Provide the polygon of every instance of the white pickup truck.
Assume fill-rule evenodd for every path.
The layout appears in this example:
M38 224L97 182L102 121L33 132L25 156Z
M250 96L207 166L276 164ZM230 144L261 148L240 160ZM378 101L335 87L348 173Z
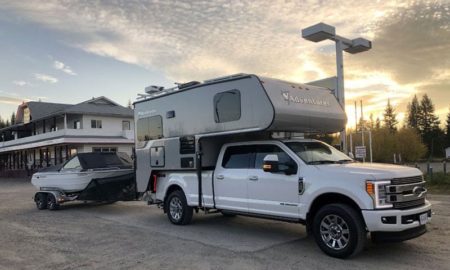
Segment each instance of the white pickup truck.
M306 225L308 232L312 233L319 247L327 254L334 257L344 258L356 254L364 248L369 231L374 241L403 241L417 237L426 232L425 224L431 220L431 205L426 199L425 183L421 172L414 168L382 164L357 163L344 154L329 145L315 140L305 139L293 140L273 140L251 141L223 144L215 168L207 168L202 171L202 208L219 210L225 215L244 215L295 222ZM156 196L155 201L161 205L172 223L181 225L191 222L193 211L199 207L198 175L192 171L166 171L158 173L151 182Z

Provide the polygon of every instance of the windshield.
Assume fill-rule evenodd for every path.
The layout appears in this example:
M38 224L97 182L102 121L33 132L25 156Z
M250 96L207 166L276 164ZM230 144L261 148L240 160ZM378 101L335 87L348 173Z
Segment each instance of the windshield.
M284 143L304 161L308 164L330 164L339 163L352 162L353 160L349 157L343 153L332 147L324 143L316 141L306 142L298 142L294 141Z

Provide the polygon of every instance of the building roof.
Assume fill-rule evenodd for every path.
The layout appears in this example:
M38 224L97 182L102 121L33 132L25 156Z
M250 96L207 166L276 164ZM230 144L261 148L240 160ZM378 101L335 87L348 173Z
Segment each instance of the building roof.
M122 106L107 98L103 96L91 99L74 105L68 104L55 103L43 102L28 102L23 105L27 106L30 110L31 116L33 121L49 117L68 113L77 114L104 115L112 116L116 116L133 117L133 110L130 108Z
M24 125L23 121L24 115L24 109L28 108L31 116L29 121L32 122L43 119L66 114L77 114L98 115L118 117L133 117L133 109L123 106L103 96L95 98L73 105L71 104L55 103L36 101L32 101L26 102L18 106L18 109L16 115L16 124L0 129L0 131L11 130L17 129Z
M33 120L41 119L52 115L62 111L69 107L73 106L74 105L57 103L41 102L31 101L26 103L29 109L32 114Z
M133 117L133 110L127 107L122 106L105 97L101 97L97 98L90 100L68 107L64 109L63 113L91 114L96 115L122 116Z

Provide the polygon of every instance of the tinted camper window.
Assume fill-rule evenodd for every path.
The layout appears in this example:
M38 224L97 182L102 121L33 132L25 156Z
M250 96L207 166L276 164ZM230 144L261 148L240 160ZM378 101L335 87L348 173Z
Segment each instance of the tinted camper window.
M216 123L220 123L239 120L241 116L241 101L240 92L237 90L232 90L228 91L219 93L214 96L214 115Z
M150 140L159 139L163 137L162 124L162 117L160 116L151 116L153 117L149 117L138 119L137 124L137 147L144 147L146 142Z

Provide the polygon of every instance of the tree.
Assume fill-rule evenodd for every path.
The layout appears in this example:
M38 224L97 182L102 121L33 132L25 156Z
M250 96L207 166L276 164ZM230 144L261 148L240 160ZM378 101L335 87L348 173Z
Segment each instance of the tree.
M434 105L431 100L426 93L424 95L421 100L420 105L420 111L418 119L418 128L422 135L423 135L430 132L434 129L439 128L439 124L440 124L439 118L435 115L435 109Z
M369 117L369 120L368 125L371 130L373 130L375 125L374 123L373 114L372 112Z
M430 157L436 153L438 154L442 152L443 143L444 137L443 131L439 127L440 122L438 116L435 115L435 109L434 105L428 95L425 93L420 102L420 112L418 120L418 129L426 146L427 146Z
M406 126L411 128L418 129L418 121L420 117L420 105L418 99L416 95L415 94L412 100L408 105L407 111L408 109L407 121Z
M393 133L397 131L397 127L398 122L396 118L397 114L396 115L394 107L390 104L390 100L388 99L387 105L384 112L383 117L384 126L392 133Z
M375 129L380 129L381 127L381 122L379 117L377 117L375 125Z
M14 112L13 112L11 116L11 121L10 119L11 125L14 125L16 122L16 116Z
M446 125L446 132L445 143L445 147L450 147L450 110L449 108L449 113L447 114Z

